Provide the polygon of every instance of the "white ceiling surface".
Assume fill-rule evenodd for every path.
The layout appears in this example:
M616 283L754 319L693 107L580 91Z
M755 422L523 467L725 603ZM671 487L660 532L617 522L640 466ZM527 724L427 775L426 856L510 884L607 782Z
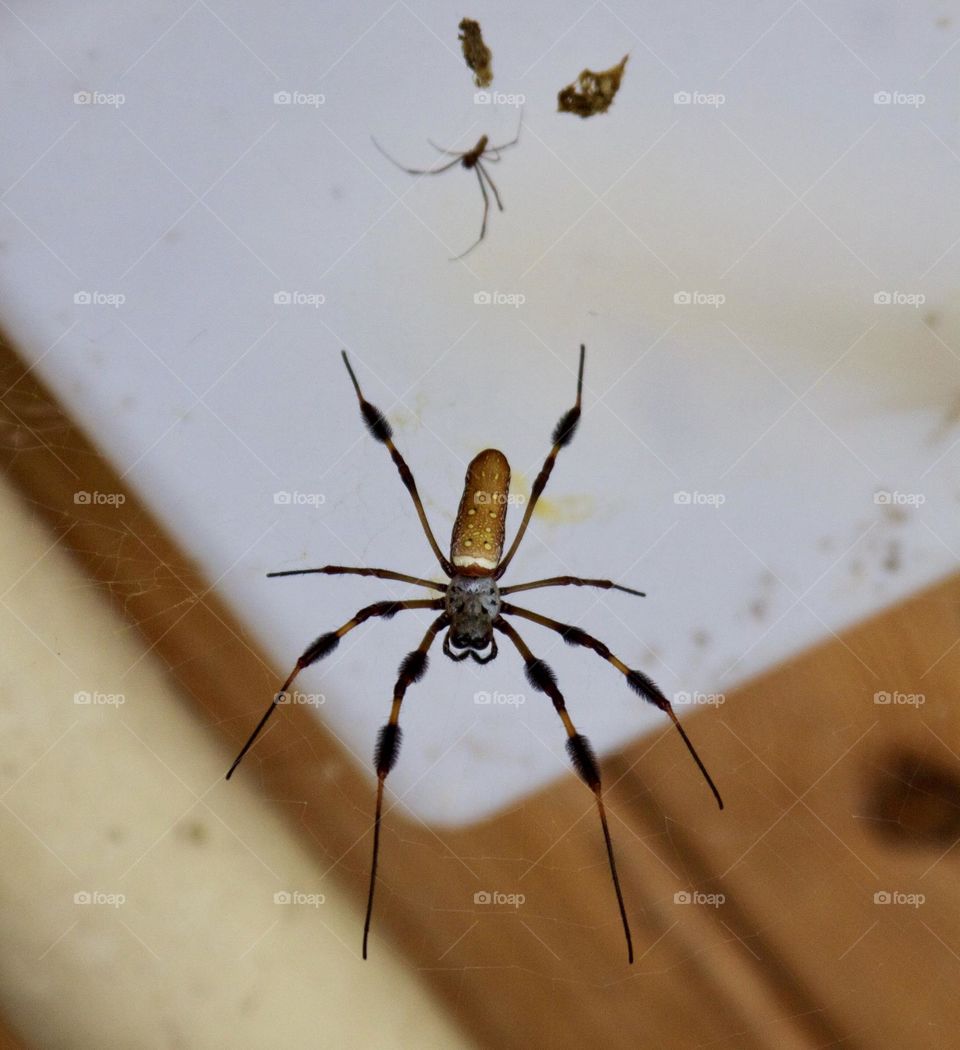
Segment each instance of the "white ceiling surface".
M446 547L466 462L483 446L503 448L525 492L574 393L577 344L588 344L583 425L562 456L510 577L514 581L569 572L612 577L649 592L646 599L569 588L523 595L525 604L594 632L668 692L717 693L956 567L958 431L946 421L960 391L960 315L954 301L960 232L956 5L778 3L695 5L492 3L476 11L494 52L495 90L526 95L521 143L491 167L507 211L491 214L486 241L460 263L448 261L478 234L482 198L470 171L417 180L389 166L369 136L411 167L436 162L426 139L466 148L487 132L495 142L513 137L517 109L477 104L455 40L461 7L442 4L199 3L10 5L0 13L5 141L0 156L3 319L41 373L281 665L365 603L412 592L387 581L311 577L265 581L265 571L336 562L438 574L387 453L365 434L338 350L348 347L368 397L392 419L442 545ZM493 665L450 664L436 647L428 676L408 692L402 719L406 743L389 785L421 818L453 823L480 817L565 770L563 728L505 640ZM401 657L419 641L431 614L410 612L357 630L299 685L328 697L318 715L367 765ZM555 667L577 726L604 752L666 722L591 653L521 623L528 644ZM555 93L585 66L607 67L630 51L622 90L609 114L585 121L555 112ZM924 496L895 515L873 499L878 489ZM274 105L276 91L323 93L323 105ZM123 93L123 105L75 105L76 91ZM277 290L324 296L321 307L273 304ZM323 494L322 506L274 504L275 491ZM722 106L674 104L679 91L724 94ZM122 306L74 304L77 291L124 295ZM876 91L926 95L923 105L874 104ZM724 495L723 506L676 504L676 491ZM681 291L725 295L723 306L675 304ZM874 304L879 291L925 296L923 306ZM525 296L521 306L474 304L481 291ZM521 706L475 704L478 691L525 697ZM247 697L251 728L269 697Z

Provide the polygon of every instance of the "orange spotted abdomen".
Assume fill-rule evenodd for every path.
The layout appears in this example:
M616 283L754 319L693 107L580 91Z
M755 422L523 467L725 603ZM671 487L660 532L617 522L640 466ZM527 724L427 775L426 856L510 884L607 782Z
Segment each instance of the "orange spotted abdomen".
M470 463L466 473L464 489L453 530L451 544L451 561L458 572L465 575L478 576L488 575L497 568L503 551L510 478L510 468L506 458L499 450L487 449L478 454Z

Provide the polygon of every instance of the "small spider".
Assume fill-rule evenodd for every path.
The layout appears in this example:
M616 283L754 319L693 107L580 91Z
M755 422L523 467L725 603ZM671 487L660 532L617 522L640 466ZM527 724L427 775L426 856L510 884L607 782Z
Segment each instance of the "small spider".
M559 576L501 587L497 584L516 553L560 450L571 442L580 419L585 350L581 344L575 405L559 419L552 436L552 447L532 487L520 524L505 557L503 553L510 475L509 463L499 450L484 449L470 462L452 535L450 558L444 556L432 532L411 470L393 442L391 426L377 408L365 399L345 351L341 353L359 401L360 412L372 436L386 446L414 504L427 540L450 583L444 584L381 568L334 566L268 573L270 577L305 575L313 573L369 576L419 585L443 593L439 598L379 602L361 609L338 629L321 635L303 652L227 773L228 780L251 747L296 677L304 669L331 653L348 632L372 617L390 618L401 610L430 609L439 613L419 643L400 663L389 719L379 732L374 758L378 779L371 867L363 940L363 955L366 959L376 880L385 779L397 761L401 739L399 714L407 688L423 677L428 665L428 651L438 634L445 630L442 652L456 662L469 657L483 665L497 657L495 630L511 641L523 660L530 687L548 695L567 732L567 750L575 770L594 794L628 951L629 962L633 963L633 946L603 802L599 767L589 741L575 729L552 669L533 654L506 616L517 616L557 632L567 644L591 649L620 672L634 691L670 717L722 810L721 796L664 694L644 672L627 667L604 643L581 630L505 601L504 595L545 587L575 585L617 590L643 597L645 593L602 579Z
M434 169L414 169L405 167L387 153L373 137L372 140L376 148L399 169L409 174L418 175L436 175L448 170L459 163L466 169L475 171L483 195L484 207L480 235L465 251L454 257L451 261L462 259L484 239L490 203L486 187L485 180L492 190L499 210L503 212L504 208L496 186L484 165L482 158L486 158L491 162L499 162L501 151L514 145L519 141L522 112L517 134L513 140L498 146L489 146L488 135L483 135L472 149L467 151L455 151L443 149L428 139L429 144L439 152L455 159Z

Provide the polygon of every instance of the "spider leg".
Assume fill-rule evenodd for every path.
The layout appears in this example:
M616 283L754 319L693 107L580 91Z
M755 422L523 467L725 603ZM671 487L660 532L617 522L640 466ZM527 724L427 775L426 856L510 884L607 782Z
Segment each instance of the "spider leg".
M533 688L548 695L567 732L567 750L576 772L594 793L606 847L610 870L615 890L628 950L628 962L633 964L633 946L604 806L599 768L591 746L586 737L578 733L567 711L564 699L556 683L554 672L544 661L535 658L519 634L501 615L494 620L494 627L509 637L524 660L526 677Z
M427 139L428 143L437 151L442 154L460 159L464 156L466 151L457 151L445 149L440 147L431 140Z
M499 588L501 595L545 587L570 585L595 587L603 589L614 589L637 596L646 597L645 593L602 579L590 579L568 576L559 576Z
M516 552L524 535L537 502L549 478L560 449L569 444L575 434L581 413L581 402L585 355L585 346L581 343L578 376L576 400L574 406L563 415L555 426L552 436L552 447L539 474L533 484L530 498L527 502L520 526L506 555L501 561L494 577L498 579L503 575Z
M443 599L419 599L404 601L382 601L360 609L352 618L336 630L319 636L303 653L267 708L264 714L225 775L228 780L257 739L294 680L301 671L331 653L338 645L342 637L360 624L373 617L391 618L398 611L409 609L437 609L443 607Z
M362 956L367 959L367 944L371 922L377 871L384 785L385 779L397 761L401 740L401 731L399 725L399 716L403 698L409 685L420 680L425 673L428 665L428 651L436 636L449 621L445 611L429 627L417 649L409 652L400 665L394 691L391 711L388 722L383 725L379 733L375 753L375 764L378 778L374 830L374 837L366 914L364 926Z
M272 578L312 574L325 574L329 575L348 574L363 576L372 576L377 578L409 583L422 586L440 591L446 591L448 585L386 569L374 568L360 568L328 565L323 567L306 569L277 571L267 573L267 578Z
M480 235L466 250L457 256L451 258L451 261L457 261L463 258L473 250L484 238L486 230L489 207L489 197L480 172L479 162L474 169L477 175L484 201L484 209Z
M387 447L403 482L411 496L427 539L444 572L450 577L454 575L453 567L440 550L429 523L412 473L406 462L394 444L392 437L392 428L381 412L364 398L358 381L346 353L343 349L342 357L358 397L361 413L369 431L373 437Z
M484 167L482 162L478 159L476 166L482 178L486 180L493 192L499 210L503 212L504 208L494 181Z
M637 694L663 711L669 716L712 792L721 811L724 807L720 793L675 713L670 702L651 678L641 671L630 668L615 656L603 642L574 626L565 624L525 609L502 602L501 613L518 616L557 632L568 644L592 649L624 675L628 684Z
M485 235L489 210L489 199L481 173L482 170L478 161L476 168L476 172L482 193L484 202L484 209L480 234L476 243L477 244L482 241Z
M519 142L523 119L523 111L521 107L517 133L514 139L501 145L489 147L491 151L496 152L511 147Z
M414 169L403 166L382 148L372 135L371 140L380 153L393 163L397 168L406 173L414 175L432 175L441 173L456 165L459 161L459 156L449 163L430 169Z

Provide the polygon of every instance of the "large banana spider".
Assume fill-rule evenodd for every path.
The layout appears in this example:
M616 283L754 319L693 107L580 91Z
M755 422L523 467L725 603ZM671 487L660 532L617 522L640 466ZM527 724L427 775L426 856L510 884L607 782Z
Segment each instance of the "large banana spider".
M365 399L345 351L342 356L359 401L360 411L372 436L386 446L412 499L428 542L450 583L444 584L387 569L337 566L269 573L270 577L312 574L350 574L375 577L419 585L443 593L439 598L379 602L361 609L338 629L321 635L304 651L227 773L228 780L253 744L299 672L331 653L348 632L372 617L389 618L401 610L430 609L438 612L418 646L401 661L388 720L380 730L375 751L377 786L373 847L362 953L366 959L376 880L385 779L397 761L401 739L399 716L407 687L423 678L428 662L428 651L438 634L444 630L443 653L456 662L470 657L483 665L498 656L494 631L503 634L520 653L531 688L548 695L567 732L567 750L576 772L594 793L630 961L633 962L633 946L602 796L600 769L589 741L575 729L551 667L535 656L507 617L516 616L557 632L567 644L591 649L623 675L629 687L670 717L722 810L722 798L662 690L642 671L628 667L604 643L581 630L503 600L505 595L545 587L573 585L617 590L643 597L643 593L607 580L560 576L502 587L498 584L516 553L561 449L571 442L580 419L585 350L581 344L575 404L560 419L552 434L552 447L532 487L519 528L505 556L503 551L510 476L509 463L500 451L486 448L471 461L453 530L449 560L443 554L432 532L411 470L393 442L392 428L380 411Z

